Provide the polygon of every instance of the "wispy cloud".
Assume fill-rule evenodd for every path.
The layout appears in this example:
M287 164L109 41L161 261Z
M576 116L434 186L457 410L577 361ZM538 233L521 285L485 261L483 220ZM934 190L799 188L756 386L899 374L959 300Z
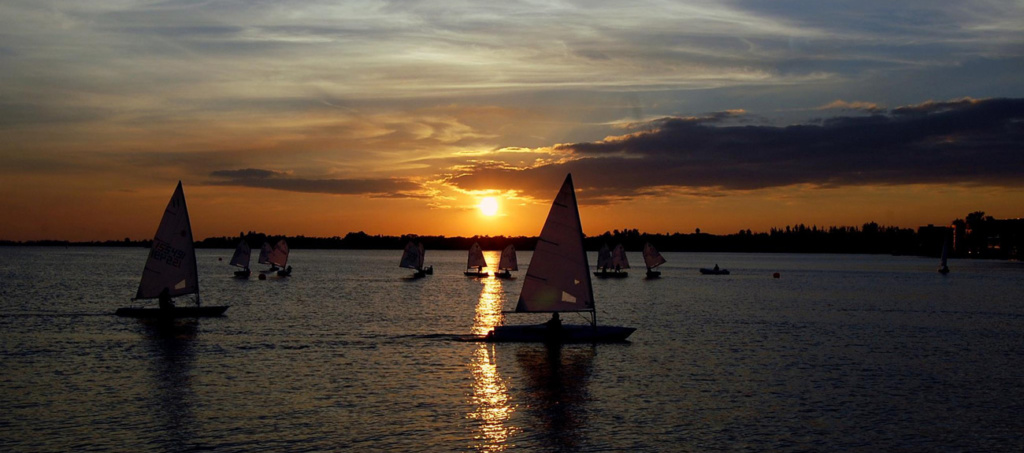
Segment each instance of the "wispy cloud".
M212 185L237 186L298 192L340 195L362 195L386 197L419 198L426 197L422 193L418 193L421 189L420 185L408 180L399 179L311 179L291 176L285 172L270 170L248 168L235 170L219 170L211 173L212 180L207 183Z

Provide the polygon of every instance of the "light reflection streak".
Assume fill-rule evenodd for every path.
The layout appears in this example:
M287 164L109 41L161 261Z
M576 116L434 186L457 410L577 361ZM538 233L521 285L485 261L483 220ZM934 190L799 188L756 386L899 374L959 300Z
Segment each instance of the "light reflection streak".
M498 372L494 357L494 344L480 343L474 351L470 366L473 376L473 392L470 400L474 410L466 415L468 419L477 421L479 433L474 436L476 443L472 448L479 451L504 451L511 446L508 442L511 436L522 430L507 423L515 411L510 398L507 385ZM473 333L482 335L488 332L501 322L501 311L505 296L502 286L502 280L492 277L481 280L483 284L474 319Z

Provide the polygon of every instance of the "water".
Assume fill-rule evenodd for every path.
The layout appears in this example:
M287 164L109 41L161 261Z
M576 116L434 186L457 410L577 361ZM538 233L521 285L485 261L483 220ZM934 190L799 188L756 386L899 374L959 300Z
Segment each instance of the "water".
M594 280L599 323L639 327L627 344L548 346L527 344L487 344L452 341L453 336L483 331L515 304L522 280L470 279L462 275L466 252L427 251L436 274L418 281L405 278L412 272L397 266L401 251L292 251L292 278L242 281L231 278L230 250L198 250L204 304L231 304L226 316L167 326L111 316L117 307L130 305L147 252L143 249L64 248L0 248L0 451L67 451L89 449L164 451L327 451L331 450L496 451L739 451L1021 451L1024 443L1024 297L1024 264L1009 262L953 260L947 277L936 273L937 260L912 257L813 255L667 254L662 280L643 280L641 268L625 280ZM716 264L733 271L731 276L700 276L696 269ZM543 322L544 315L509 315L511 322ZM530 252L519 252L520 263L529 263Z

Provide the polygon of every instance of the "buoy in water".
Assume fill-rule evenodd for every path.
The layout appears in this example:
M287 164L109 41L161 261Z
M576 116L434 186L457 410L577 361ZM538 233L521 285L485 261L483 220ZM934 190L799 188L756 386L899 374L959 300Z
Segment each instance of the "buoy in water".
M780 273L778 272L776 272L773 274L773 278L777 278L776 279L780 278Z
M261 273L258 278L260 280L266 280L266 275Z

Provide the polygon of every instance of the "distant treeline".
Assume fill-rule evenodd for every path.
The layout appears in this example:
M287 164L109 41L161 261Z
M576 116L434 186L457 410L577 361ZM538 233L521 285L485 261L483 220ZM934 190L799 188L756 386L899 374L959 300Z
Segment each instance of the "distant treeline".
M951 226L930 226L914 229L884 226L871 222L858 227L846 226L819 227L800 224L758 233L746 230L726 235L716 235L699 232L663 234L642 233L635 229L615 230L585 238L586 250L597 250L606 243L610 248L621 243L628 251L640 251L648 241L661 251L694 252L793 253L853 253L939 256L944 245L949 247L951 255L965 257L1004 258L1024 259L1024 219L997 220L979 211L952 222ZM512 243L518 250L533 250L538 238L529 236L484 236L460 237L404 235L400 236L370 235L364 232L351 232L343 237L314 237L269 235L252 231L232 237L210 237L196 243L199 248L235 248L242 238L256 251L265 242L272 244L286 238L290 249L403 249L410 240L421 242L427 250L467 250L476 241L485 250L500 250ZM56 241L0 241L0 245L150 247L151 240L135 241L126 238L122 241L82 242Z
M729 252L854 253L889 253L912 254L924 252L914 230L879 226L871 222L863 227L833 227L826 229L801 225L772 230L766 233L753 233L748 230L728 235L714 235L700 232L664 234L641 233L636 229L616 230L585 238L585 245L588 250L597 250L606 243L610 248L620 243L629 251L640 251L646 242L650 242L662 251ZM273 244L282 239L286 239L290 249L403 249L409 240L423 243L427 250L467 250L476 241L485 250L500 250L512 243L518 250L533 250L538 237L522 236L475 236L471 237L370 235L364 232L352 232L343 237L316 237L268 235L256 232L249 232L231 237L210 237L196 243L197 248L235 248L243 236L252 249L258 250L264 242ZM95 246L120 247L150 247L151 240L135 241L127 239L120 241L69 242L65 241L36 241L22 242L0 241L0 245ZM938 250L930 250L928 254L937 254Z

